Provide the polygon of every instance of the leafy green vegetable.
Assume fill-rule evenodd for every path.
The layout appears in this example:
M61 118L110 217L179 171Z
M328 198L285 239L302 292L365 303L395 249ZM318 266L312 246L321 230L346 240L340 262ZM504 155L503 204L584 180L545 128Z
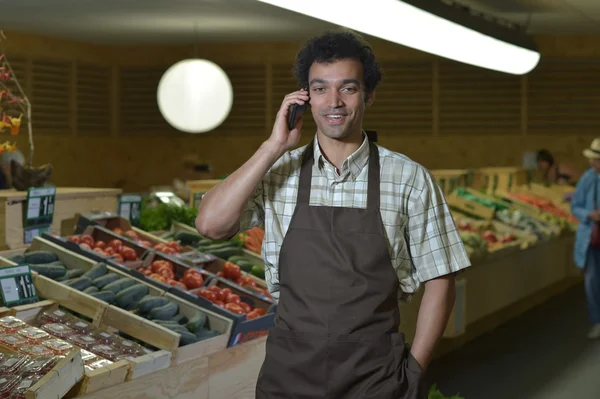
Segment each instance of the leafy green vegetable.
M459 396L459 394L454 395L450 397L447 397L442 394L437 387L437 383L431 386L431 387L428 394L428 399L464 399L463 397Z
M196 208L181 207L174 205L161 203L155 207L148 206L148 202L142 203L142 210L140 220L140 227L145 231L159 231L169 229L173 222L177 222L185 224L193 227L198 212Z

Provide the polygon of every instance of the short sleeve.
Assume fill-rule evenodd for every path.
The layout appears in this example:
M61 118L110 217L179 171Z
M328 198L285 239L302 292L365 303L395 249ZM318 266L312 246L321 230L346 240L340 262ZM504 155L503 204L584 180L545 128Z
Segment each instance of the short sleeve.
M418 179L423 182L422 190L409 209L407 229L407 240L412 263L412 277L414 281L423 282L459 271L470 266L471 264L463 243L441 189L429 172L423 169Z
M245 231L255 227L259 227L264 228L265 220L264 201L263 197L264 185L264 179L259 182L259 183L250 197L240 219L240 231Z

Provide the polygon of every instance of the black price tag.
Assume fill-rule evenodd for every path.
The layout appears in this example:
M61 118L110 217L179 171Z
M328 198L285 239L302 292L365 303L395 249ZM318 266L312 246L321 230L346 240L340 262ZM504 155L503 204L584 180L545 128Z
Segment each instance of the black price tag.
M142 196L135 194L128 194L119 196L118 214L122 217L130 221L133 226L139 226L141 214L141 210Z
M55 205L56 187L54 186L47 186L49 187L33 188L28 189L27 197L23 214L23 227L27 229L35 227L48 226L52 225Z
M0 268L0 290L3 302L5 307L11 307L30 303L34 303L38 301L37 292L35 288L29 265L19 265L17 266Z

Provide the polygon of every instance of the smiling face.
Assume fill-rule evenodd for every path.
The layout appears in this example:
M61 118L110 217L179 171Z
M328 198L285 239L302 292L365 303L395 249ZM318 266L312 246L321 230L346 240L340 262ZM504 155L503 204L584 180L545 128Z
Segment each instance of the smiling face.
M374 93L368 96L365 91L363 67L359 60L348 59L327 63L312 63L309 74L309 90L311 111L319 132L329 138L342 141L347 138L361 135L363 118L366 106L371 104L374 99Z

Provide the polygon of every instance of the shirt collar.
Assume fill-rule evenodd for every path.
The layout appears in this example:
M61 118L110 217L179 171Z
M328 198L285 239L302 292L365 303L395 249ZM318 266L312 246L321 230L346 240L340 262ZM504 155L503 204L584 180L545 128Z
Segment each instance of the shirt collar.
M349 174L353 180L355 180L368 162L369 156L369 150L370 148L368 139L365 133L363 131L363 141L360 147L343 162L339 177L343 178ZM318 138L315 134L314 147L314 164L319 170L323 171L324 168L335 171L337 169L323 156L318 143Z

